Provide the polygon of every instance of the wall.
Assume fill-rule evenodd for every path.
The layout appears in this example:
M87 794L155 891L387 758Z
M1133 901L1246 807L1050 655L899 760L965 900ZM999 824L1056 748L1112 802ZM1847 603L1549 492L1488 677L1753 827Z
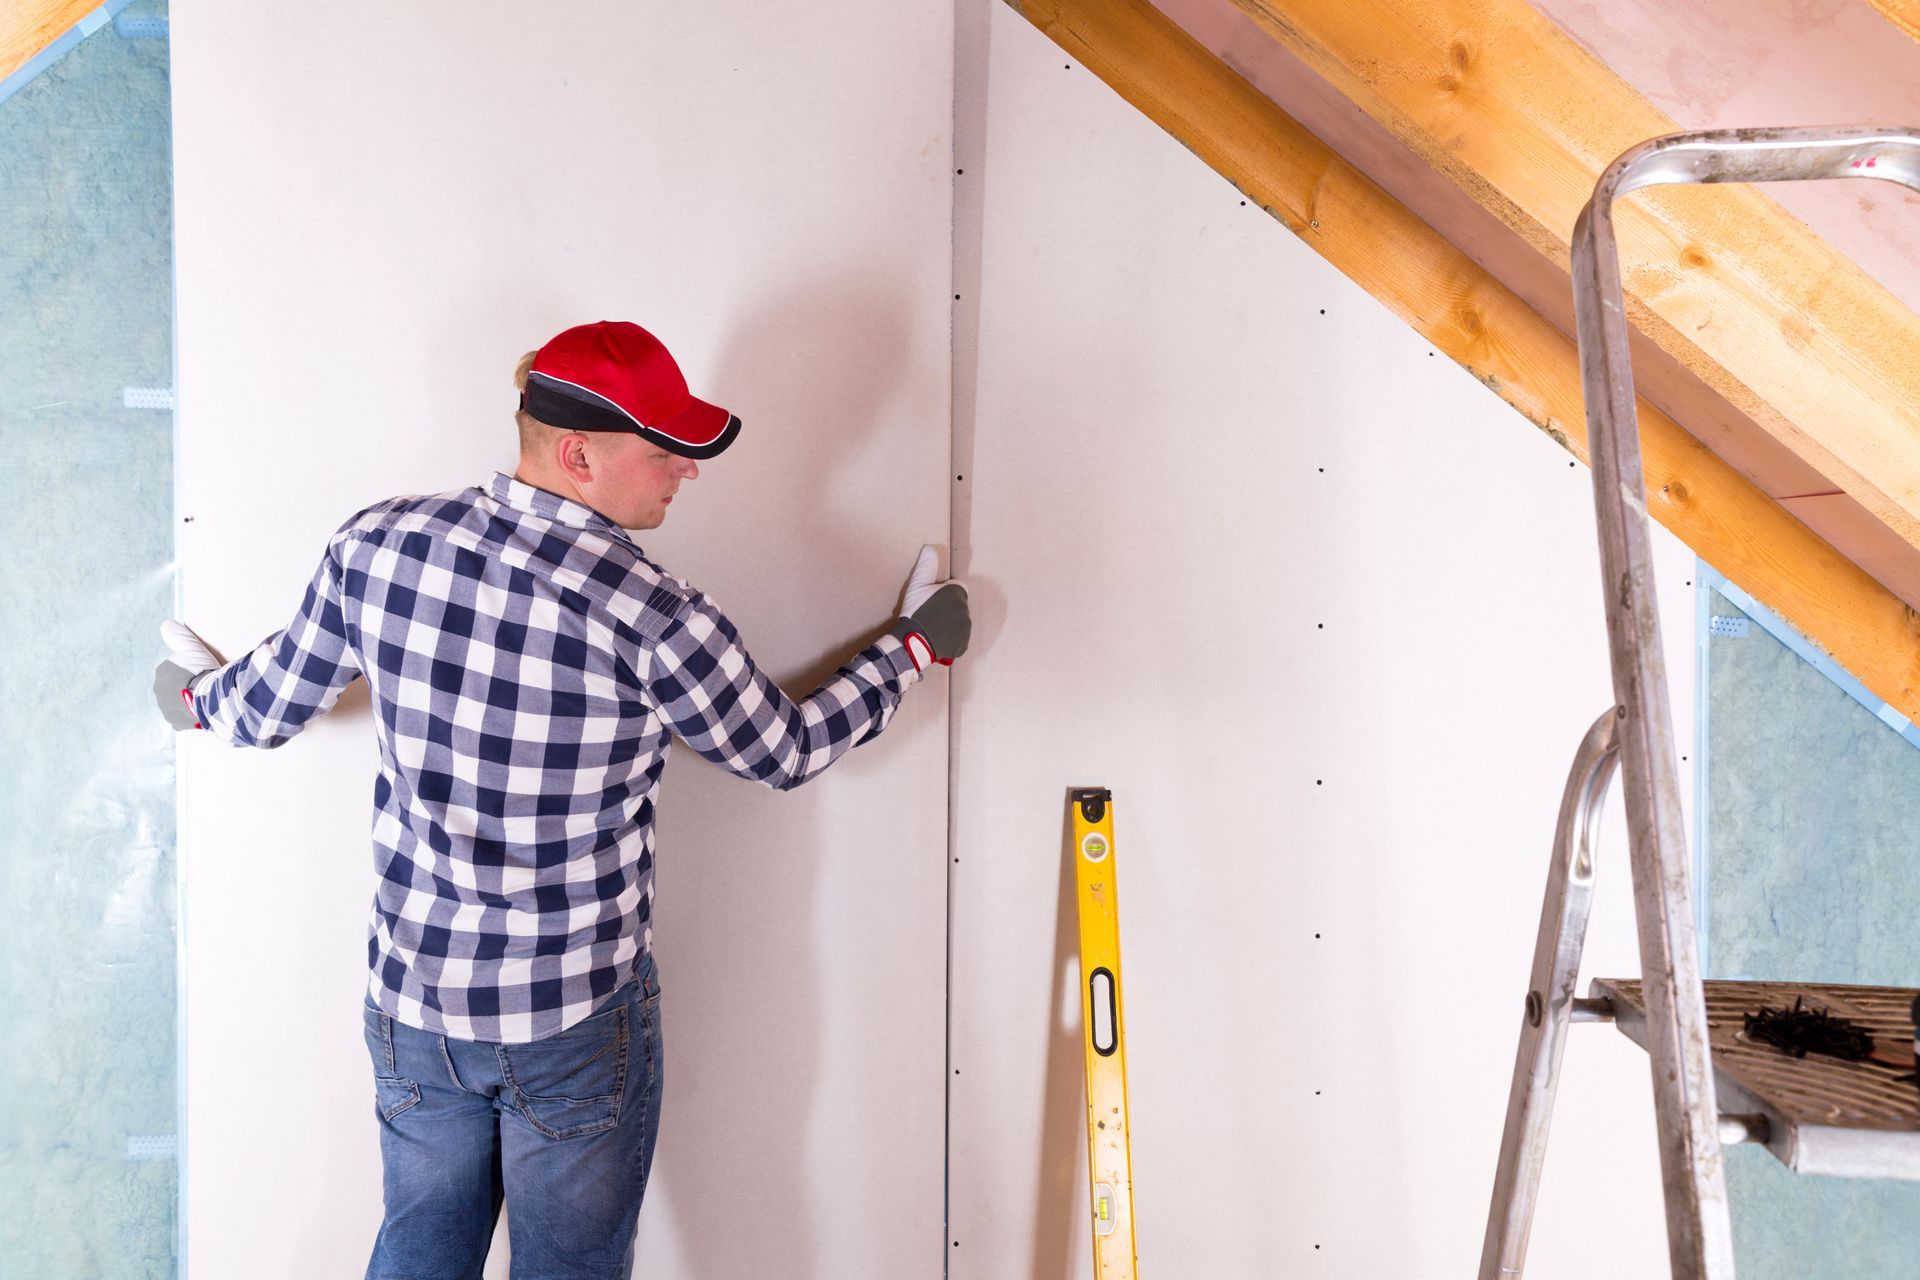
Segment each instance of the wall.
M323 22L212 0L177 26L182 527L187 616L220 643L243 645L284 621L328 531L368 499L467 484L506 461L505 372L524 347L580 317L641 315L748 427L648 547L730 605L761 657L785 676L815 673L884 613L915 544L948 532L974 588L977 651L952 672L952 726L938 684L919 691L888 736L803 793L775 798L678 759L663 804L658 934L669 1045L666 1128L643 1226L641 1274L669 1277L934 1276L938 1248L955 1278L1084 1277L1089 1269L1072 896L1060 851L1068 786L1115 787L1142 1272L1184 1276L1454 1277L1478 1255L1554 815L1574 745L1610 698L1587 473L1000 5L587 9L550 28L501 3L466 7L457 26L360 2ZM372 753L361 696L274 756L190 744L182 821L188 879L189 1255L196 1277L352 1274L377 1221L377 1167L356 1018L367 885L363 820ZM1542 1276L1658 1275L1665 1258L1645 1057L1606 1028L1582 1028L1571 1043L1532 1262ZM1637 970L1617 798L1604 847L1589 971ZM1691 741L1690 556L1657 534L1681 747ZM952 854L945 852L948 729L954 734ZM1589 1245L1596 1203L1613 1227L1604 1254Z
M173 1275L178 1184L170 1149L177 1127L173 737L151 712L151 648L171 600L171 414L124 404L123 389L171 384L170 191L168 172L168 61L165 41L129 40L107 27L0 102L0 451L7 458L9 491L0 538L0 898L0 1216L0 1277L81 1276L109 1280Z
M1290 1274L1423 1280L1470 1274L1479 1253L1556 810L1575 745L1611 700L1588 473L1010 11L963 4L958 144L957 534L975 589L981 652L956 669L951 1275L960 1280L1091 1275L1072 886L1062 848L1068 787L1113 787L1140 1273L1231 1280ZM1664 1275L1666 1253L1646 1058L1607 1027L1573 1032L1530 1263L1538 1275L1571 1278ZM1588 973L1638 972L1618 795L1607 819ZM1655 531L1680 751L1691 753L1691 560L1683 547Z
M394 6L359 0L317 11L209 0L175 14L181 501L184 616L215 644L240 649L286 622L331 530L370 500L465 487L512 463L510 373L517 356L567 324L604 317L637 318L667 339L697 387L744 417L742 440L686 492L646 549L727 606L762 664L798 689L889 618L914 551L946 531L952 27L947 9L871 2L832 6L569 5L561 22L530 5ZM642 1226L640 1274L729 1280L744 1275L884 1277L929 1273L941 1249L945 692L939 677L915 691L888 734L800 793L775 797L684 754L669 766L661 811L656 930L668 1057L663 1134ZM370 1072L358 1029L371 876L366 837L374 751L364 690L278 753L240 753L200 739L182 750L187 967L189 1272L197 1279L359 1274L380 1215Z
M1706 729L1708 868L1704 883L1710 976L1902 986L1920 986L1920 959L1911 929L1920 892L1912 834L1920 822L1920 751L1756 622L1740 635L1704 635L1707 704ZM1812 1257L1830 1274L1881 1276L1907 1274L1920 1236L1920 1183L1797 1177L1758 1147L1728 1153L1737 1260L1743 1280L1783 1280L1804 1275ZM1740 608L1710 588L1706 604L1713 616L1746 619Z

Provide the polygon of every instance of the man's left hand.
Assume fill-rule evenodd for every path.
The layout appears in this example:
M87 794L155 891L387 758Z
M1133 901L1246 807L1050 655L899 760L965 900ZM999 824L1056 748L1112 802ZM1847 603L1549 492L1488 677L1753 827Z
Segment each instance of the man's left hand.
M904 590L901 615L891 632L906 644L909 656L918 672L933 663L948 666L967 651L971 632L971 620L965 583L939 578L939 555L932 545L922 546Z
M203 728L195 714L192 699L192 685L197 678L224 665L224 661L189 628L174 619L161 624L161 634L170 651L169 657L158 664L155 675L154 694L161 713L171 727L178 731Z

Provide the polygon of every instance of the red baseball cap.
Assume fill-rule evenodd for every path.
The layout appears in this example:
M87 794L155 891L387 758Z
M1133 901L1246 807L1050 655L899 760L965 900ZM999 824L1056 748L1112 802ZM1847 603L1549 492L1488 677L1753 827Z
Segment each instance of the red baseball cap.
M647 331L629 322L600 321L567 329L538 349L519 406L537 420L566 430L632 432L673 453L699 460L715 457L733 442L740 430L740 420L726 410L693 397L676 362L663 344Z

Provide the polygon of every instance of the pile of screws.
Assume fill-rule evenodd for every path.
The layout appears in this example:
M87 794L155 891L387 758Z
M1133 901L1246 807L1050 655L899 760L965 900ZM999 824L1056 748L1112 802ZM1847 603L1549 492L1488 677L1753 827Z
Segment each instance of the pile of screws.
M1772 1045L1802 1059L1810 1052L1852 1061L1864 1060L1872 1054L1875 1045L1871 1035L1859 1024L1804 1005L1804 997L1799 997L1791 1009L1766 1007L1744 1015L1744 1028L1748 1039Z

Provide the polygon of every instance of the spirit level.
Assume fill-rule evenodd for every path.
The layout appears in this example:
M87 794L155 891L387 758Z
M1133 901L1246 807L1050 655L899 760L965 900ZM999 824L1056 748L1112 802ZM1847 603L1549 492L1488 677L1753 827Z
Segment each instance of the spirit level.
M1130 1134L1127 1103L1111 791L1103 788L1071 791L1073 818L1073 855L1076 867L1089 1148L1096 1280L1134 1280L1137 1267L1131 1185Z

